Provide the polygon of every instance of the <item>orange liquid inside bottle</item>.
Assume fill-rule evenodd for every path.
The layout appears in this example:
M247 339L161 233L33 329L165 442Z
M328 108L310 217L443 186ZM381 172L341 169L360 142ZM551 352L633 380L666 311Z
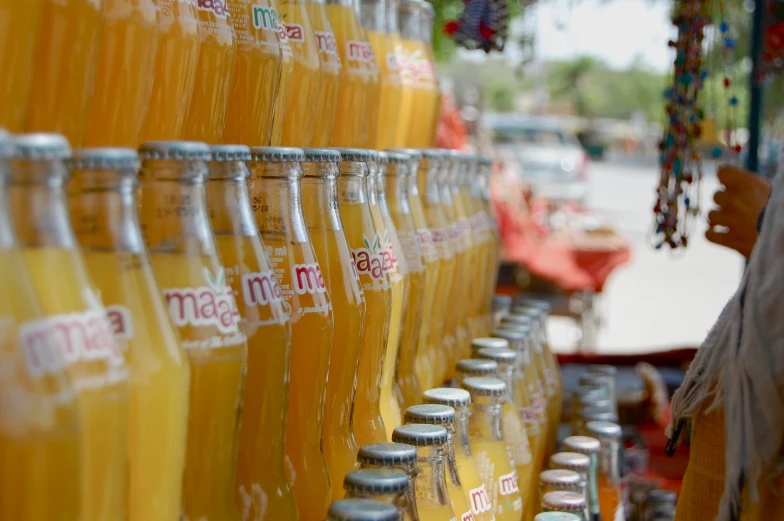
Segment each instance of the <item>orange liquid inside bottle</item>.
M278 146L282 144L284 127L286 122L287 116L286 111L288 107L291 94L291 85L294 72L294 61L293 52L288 37L288 33L282 20L278 20L276 25L279 39L279 43L281 55L280 77L275 104L275 111L273 121L271 139L271 145ZM277 10L277 5L274 0L270 0L273 7Z
M142 128L149 109L159 38L159 8L153 0L105 0L104 19L94 86L91 97L85 141L85 146L126 146L134 148L139 145Z
M329 145L335 123L338 97L342 74L342 67L335 37L331 27L323 0L312 0L307 3L307 8L314 34L317 42L320 62L320 85L316 108L313 136L311 146L316 147L324 147Z
M336 39L337 48L343 68L343 74L340 86L336 112L340 116L336 118L330 146L348 147L365 146L368 138L369 98L374 95L373 89L374 67L374 59L370 48L366 41L352 2L348 0L328 0L326 8L330 23Z
M369 156L363 151L340 149L344 159L339 165L341 173L339 180L339 209L345 228L346 236L366 299L366 309L357 375L357 386L353 408L354 430L357 441L360 446L368 444L388 441L387 434L381 412L380 397L382 373L389 334L392 302L392 290L388 276L384 271L384 260L379 247L379 235L370 209L368 191L368 169L365 162Z
M324 440L324 449L332 484L332 500L343 499L342 480L347 473L358 468L356 458L359 447L353 432L352 407L365 312L365 298L351 256L337 204L337 156L330 158L323 149L314 151L306 150L306 162L302 163L304 175L302 183L303 211L315 252L320 263L332 305L334 322L333 344L331 354L325 413Z
M244 162L251 157L249 148L239 145L212 146L213 160L209 163L210 178L207 184L207 202L217 246L226 274L227 282L235 293L240 315L240 327L248 341L247 367L240 420L237 478L235 498L243 519L297 519L296 501L286 481L284 457L290 351L290 328L288 312L254 220L248 196L247 179L249 172Z
M430 89L434 91L434 98L431 107L431 113L429 117L431 126L425 135L426 142L425 146L432 147L436 146L436 136L440 120L440 116L443 98L435 57L432 40L435 12L432 4L428 2L419 4L422 11L422 15L420 19L421 29L420 29L422 41L424 42L424 63L420 62L417 68L422 69L426 68L428 72L424 76Z
M207 213L204 184L207 168L203 161L209 158L209 147L200 143L176 142L145 143L140 150L143 162L141 173L140 218L143 234L150 253L153 271L160 284L169 315L179 332L190 363L191 378L182 507L186 519L223 520L240 520L234 501L234 479L236 467L238 423L247 349L245 336L239 327L240 317L232 290L217 252Z
M284 0L281 7L284 17L284 26L293 55L294 64L287 107L285 111L286 116L283 129L282 144L288 146L309 147L312 143L315 119L313 109L318 99L321 77L321 69L318 45L313 29L305 0Z
M127 165L136 161L136 153L131 150L121 152L86 149L74 153L80 162L69 185L69 203L75 231L88 272L106 307L114 336L128 343L126 358L130 368L129 458L130 462L128 520L166 521L180 515L188 410L189 366L178 336L169 319L144 246L136 213L134 196L136 169Z
M160 27L160 35L149 109L142 133L142 141L150 140L181 139L183 134L186 115L190 105L198 62L200 45L198 13L195 5L175 0L158 0Z
M77 0L64 3L53 0L46 0L33 63L33 78L30 90L30 106L26 124L29 131L57 132L63 134L73 146L79 146L83 142L87 120L90 95L92 91L103 22L103 0ZM79 41L79 46L70 44Z
M222 138L223 143L244 143L254 145L266 145L270 143L277 90L280 79L281 51L278 42L276 12L267 2L251 0L228 0L237 48L231 80L225 126Z
M386 202L384 181L379 175L380 164L374 157L369 163L369 178L368 185L370 210L376 226L379 239L379 248L383 261L383 268L390 282L392 299L387 347L383 365L380 398L381 413L387 433L387 437L391 439L392 431L402 424L402 412L397 398L398 392L394 385L403 324L403 307L408 298L408 291L410 280L406 261Z
M407 55L404 49L400 29L400 23L401 19L410 25L410 9L400 11L398 1L389 1L387 15L387 26L393 49L395 63L401 79L401 92L399 108L397 112L396 130L394 139L395 147L405 147L408 134L413 100L415 89L415 84L413 71L408 65Z
M468 169L458 181L458 191L463 210L468 220L472 239L471 257L475 275L479 283L470 288L470 303L467 321L467 328L470 339L481 337L488 333L483 332L484 317L482 313L483 303L487 295L487 290L481 282L485 280L482 274L487 272L487 255L488 241L486 224L482 209L477 207L471 193L471 184L473 179L477 174L476 170L478 166L475 162L471 162Z
M32 78L34 52L41 24L41 19L44 8L44 0L31 0L19 2L4 2L0 7L0 61L3 65L4 72L0 81L0 127L15 133L24 131L30 97L30 90Z
M125 342L112 336L111 327L96 290L88 276L83 256L77 245L69 217L63 185L67 171L60 160L26 159L13 161L9 192L13 222L30 276L43 309L55 331L55 339L62 345L69 376L77 394L81 424L80 464L81 472L80 486L81 518L86 521L100 521L125 518L127 506L128 444L128 368L123 357ZM46 146L49 157L65 157L69 151L63 138L55 135L18 136L16 142L28 156L36 156L39 144Z
M220 142L225 128L229 91L237 47L235 41L234 30L230 16L230 9L226 2L205 2L202 8L200 2L197 7L200 26L199 32L201 40L198 63L191 100L185 123L184 138L190 140L201 141L212 144Z
M268 252L272 269L276 271L282 295L290 308L292 332L290 392L286 444L287 463L290 467L289 478L297 503L300 520L319 520L324 517L331 497L331 484L322 447L327 380L333 327L332 308L319 262L315 254L302 213L300 185L301 170L297 164L304 157L300 149L253 148L252 176L248 185L257 225Z

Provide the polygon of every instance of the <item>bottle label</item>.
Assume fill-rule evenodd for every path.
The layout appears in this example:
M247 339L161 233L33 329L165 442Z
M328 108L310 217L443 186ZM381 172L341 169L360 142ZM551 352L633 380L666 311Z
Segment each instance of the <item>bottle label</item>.
M488 495L485 485L481 485L480 487L470 490L469 493L470 507L474 515L478 515L492 510L492 503Z
M286 34L287 39L292 42L296 42L300 43L305 41L305 35L304 30L302 25L298 24L289 24L283 23L279 25L281 25L284 27Z
M474 521L474 519L473 514L469 511L464 513L460 516L460 521Z
M372 238L368 238L363 233L363 239L364 247L352 249L352 256L358 273L370 275L374 280L383 280L385 272L394 271L398 265L398 261L392 245L388 239L388 234L383 239L376 233Z
M262 5L252 5L252 19L254 28L258 29L278 31L277 19L275 10L268 6Z
M426 262L429 263L435 262L438 258L438 253L433 238L432 232L428 229L417 230L417 240L423 256Z
M112 305L106 306L107 316L115 337L126 340L133 338L134 334L135 334L132 317L130 311L127 307L120 305Z
M267 305L283 301L282 294L275 274L273 270L256 273L249 273L242 275L242 284L243 296L245 304L249 306L260 305Z
M424 263L422 261L422 257L423 253L419 246L416 234L408 230L398 229L398 237L401 244L409 271L414 272L419 272L425 269Z
M163 292L170 315L177 327L192 326L200 327L212 326L217 328L219 332L226 334L237 333L240 315L236 305L231 287L225 284L225 276L222 267L218 272L217 277L213 277L211 271L205 267L204 274L208 282L207 286L184 288L166 288Z
M321 51L331 55L337 55L337 43L335 38L334 33L327 31L316 31L314 32L318 47L319 51Z
M397 71L399 70L397 53L391 52L386 54L386 60L387 68L391 71Z
M34 378L49 374L56 374L66 369L66 360L62 351L56 340L52 321L46 318L27 322L20 325L18 333L29 374Z
M346 47L347 59L365 63L371 63L373 56L373 54L371 46L365 42L350 40L346 42Z
M537 415L541 415L545 408L544 402L541 391L536 393L532 394L531 399L533 409L535 410Z
M466 249L466 245L459 223L454 223L447 228L447 235L451 244L453 245L453 250L458 253L463 253Z
M499 476L499 492L501 496L510 495L519 492L519 490L516 477L514 472L507 474Z
M535 436L540 434L538 415L536 409L533 407L524 407L519 409L521 420L525 426L528 435Z
M447 234L445 230L439 229L432 229L431 232L432 240L434 244L440 244L447 240Z
M217 18L225 18L229 13L229 8L226 0L192 0L194 6L200 11L212 12Z
M293 272L294 276L293 285L296 293L302 295L306 293L313 294L326 293L326 288L319 263L307 263L305 264L297 264L293 266Z

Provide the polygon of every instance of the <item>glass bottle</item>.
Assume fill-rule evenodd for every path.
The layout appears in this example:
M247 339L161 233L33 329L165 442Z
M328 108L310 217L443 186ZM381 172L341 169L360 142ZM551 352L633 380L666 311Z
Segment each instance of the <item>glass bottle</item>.
M599 503L602 519L607 520L620 521L624 520L624 512L621 491L619 458L622 433L620 426L616 423L605 421L591 421L586 424L586 430L589 436L598 439L601 445L597 477Z
M303 214L301 184L302 170L298 164L306 157L301 149L281 147L252 147L251 175L249 189L253 212L284 299L289 307L292 331L289 400L286 435L286 454L290 482L297 501L300 520L320 519L326 510L331 494L330 479L322 447L327 381L333 330L332 308L320 263L315 253ZM263 467L253 471L264 472Z
M366 310L364 293L353 263L338 205L338 163L341 157L339 152L329 149L310 149L304 149L305 158L301 165L304 175L302 181L302 203L303 213L316 256L319 260L332 306L334 324L333 339L327 387L324 432L324 451L332 483L332 501L339 499L344 494L339 486L345 474L357 468L356 457L359 448L353 430L352 405Z
M47 319L64 351L67 373L76 392L82 431L80 442L80 508L82 521L114 521L125 519L127 514L127 463L129 403L128 368L124 356L127 344L123 339L113 337L111 325L97 290L89 278L82 253L78 246L68 211L65 187L68 174L64 161L71 153L67 140L62 135L38 133L13 136L12 143L15 149L7 184L11 223L37 296Z
M485 297L483 301L484 330L489 332L493 326L492 310L490 308L490 303L495 292L501 242L500 235L490 197L490 178L492 166L492 159L480 155L479 166L471 182L471 191L475 206L480 212L489 240L486 255L486 264Z
M407 424L395 429L392 436L393 442L413 445L417 450L417 475L415 481L415 492L418 512L422 521L448 521L456 518L446 483L447 455L446 444L448 440L447 430L442 426L419 424Z
M420 32L423 44L423 58L417 64L417 77L421 77L423 70L428 72L423 76L429 84L429 88L434 90L434 98L430 107L431 113L429 114L430 128L424 129L426 142L421 146L432 147L436 146L436 135L440 120L442 101L442 92L434 53L432 40L434 29L435 9L430 2L419 2L419 8L421 12L420 21L421 27Z
M428 135L432 129L431 119L436 96L433 79L433 73L425 56L426 51L421 32L422 11L419 2L414 0L400 0L398 11L401 40L399 55L399 67L404 71L401 75L404 83L404 103L406 86L410 88L410 102L401 104L402 109L408 108L408 112L400 113L396 140L397 146L424 148L433 146L428 140Z
M346 498L366 498L391 504L398 509L401 519L405 519L408 508L408 501L409 479L405 472L397 469L367 468L352 471L346 474L343 483Z
M495 378L477 378L473 377L464 379L462 386L471 394L471 419L469 425L469 434L474 457L481 477L496 508L496 521L519 520L523 514L523 499L517 483L517 477L508 451L503 429L502 412L503 404L506 399L507 387L505 381Z
M485 253L487 246L487 232L471 198L470 185L470 179L475 176L478 168L478 156L466 154L463 158L463 167L458 174L453 192L453 196L462 209L462 216L471 236L472 244L469 255L471 259L469 263L472 279L481 283L470 285L468 309L465 325L469 339L480 336L481 326L480 320L482 311L483 301L487 296L484 286L481 282L488 268Z
M328 511L326 521L402 521L398 509L394 506L383 502L370 499L357 498L339 500L331 504Z
M555 454L550 458L551 466L555 468L566 468L580 472L585 472L588 495L587 495L589 511L591 521L602 521L603 517L601 513L598 492L598 459L601 448L599 440L586 436L569 436L562 441L563 449L570 452ZM588 458L588 469L585 471L585 458ZM576 453L585 457L581 458L575 457ZM565 457L564 454L573 454Z
M209 174L206 162L211 158L209 147L204 143L176 141L145 142L140 149L142 168L139 176L141 183L139 201L141 230L150 253L152 268L163 294L169 315L178 329L190 363L191 377L182 513L187 519L238 520L239 513L234 503L234 477L236 470L238 424L246 366L247 342L239 324L240 318L232 288L227 282L210 224L204 185ZM214 306L198 305L206 301L214 302Z
M417 238L416 227L409 202L409 181L412 165L411 156L397 152L384 152L380 155L386 159L387 163L381 172L382 179L385 189L381 190L381 184L377 185L379 199L382 209L386 206L395 227L408 270L407 299L405 303L397 370L397 382L404 407L415 405L421 396L421 388L417 370L417 347L421 330L421 320L426 289L426 265Z
M578 515L570 513L562 512L543 512L535 515L534 521L581 521L581 519Z
M399 443L376 443L362 446L358 453L357 460L362 469L371 469L375 468L396 469L403 471L408 479L409 485L405 494L406 511L403 518L407 521L420 521L419 514L417 508L416 489L415 484L418 473L417 466L417 450L411 445Z
M437 388L428 390L423 394L422 401L428 404L435 404L452 408L455 410L454 432L450 432L457 462L457 467L467 478L465 485L472 514L477 521L490 521L495 519L496 508L488 493L487 488L479 471L477 460L473 455L469 433L469 424L471 396L466 390L457 388Z
M402 423L402 413L398 398L399 392L396 387L396 372L404 322L403 312L408 302L410 280L407 263L388 207L383 172L386 168L387 155L374 151L370 151L368 183L368 203L378 232L379 248L383 261L383 267L390 281L392 298L387 349L382 372L381 403L381 411L388 437L391 437L392 430Z
M495 361L487 359L462 359L456 365L456 381L457 385L462 385L462 381L466 378L471 377L491 377L498 378L498 365Z
M338 149L343 159L339 164L338 193L339 209L345 227L347 240L366 300L366 310L357 376L357 386L353 409L354 431L359 445L387 441L387 435L381 413L380 397L383 365L387 348L392 302L392 292L389 276L384 270L384 262L379 243L378 231L369 205L368 182L369 172L367 162L370 158L369 151L361 149Z
M537 504L541 504L544 494L554 491L565 491L578 493L586 498L585 482L581 475L573 470L559 469L543 470L539 475L539 494L537 498ZM582 513L586 521L589 519L587 500L586 501L586 506Z
M452 285L455 281L455 257L451 243L448 239L448 222L444 214L440 196L439 179L446 165L447 152L434 149L421 150L424 164L418 177L418 192L422 194L421 198L428 227L440 257L436 290L431 317L431 324L444 324L450 312L450 293ZM445 329L440 327L430 327L428 345L431 363L435 379L432 386L439 385L444 381L449 369L450 354L442 347L446 340Z
M0 496L4 519L27 521L50 519L54 521L76 521L80 519L80 426L76 395L67 375L62 343L48 323L12 228L7 186L10 174L8 160L13 158L15 150L7 133L0 130L0 286L3 290L0 294L0 365L3 369L0 379L0 434Z
M282 20L278 20L276 24L279 40L279 45L281 52L281 61L279 81L277 87L274 109L274 115L272 124L270 144L273 146L278 146L282 145L283 133L284 126L287 120L286 113L291 95L291 90L294 68L294 59L287 29ZM280 13L280 4L275 0L269 0L269 4L274 13Z
M583 516L583 512L585 508L585 498L580 494L575 492L561 491L553 491L543 495L541 503L541 507L545 511L572 513L578 516L581 521L586 521Z
M508 295L500 294L496 294L492 296L491 305L491 309L493 317L493 327L498 327L502 318L511 312L512 298Z
M134 521L166 521L178 516L181 508L183 470L185 463L190 373L188 361L179 336L167 314L167 310L153 272L141 232L137 211L137 173L139 161L136 151L122 148L75 149L70 165L72 176L68 188L70 213L77 241L84 256L86 268L105 305L114 336L128 343L125 357L130 369L129 466L128 483L128 519Z
M419 169L420 163L424 163L421 152L411 149L388 149L387 153L391 159L393 154L403 154L409 157L409 172L405 186L400 186L398 192L407 188L407 200L416 233L417 244L422 253L426 276L424 284L424 293L421 300L421 309L415 366L417 378L421 389L428 389L440 384L434 377L434 368L432 354L429 349L430 329L433 310L437 297L440 263L439 252L433 240L433 236L429 228L418 186ZM393 207L393 219L395 211Z
M580 385L572 390L572 397L570 405L571 409L569 412L571 416L572 433L575 434L581 433L582 426L581 411L583 407L583 403L593 402L597 400L604 400L608 397L606 389L596 385Z
M327 14L325 0L308 0L307 5L308 12L318 47L321 70L320 79L320 86L315 111L314 130L311 147L325 147L330 145L337 113L337 105L343 70L335 36Z
M206 186L207 203L212 227L227 282L236 296L240 318L240 328L246 336L248 344L247 365L240 419L238 454L238 483L234 493L237 506L243 513L253 507L253 495L262 493L268 498L265 513L266 518L294 518L297 512L294 496L286 481L284 456L288 394L288 379L291 335L288 311L254 219L249 198L247 182L250 172L246 164L251 156L249 147L242 145L213 145L211 149L210 176ZM252 472L254 468L263 468L266 472Z
M502 408L502 425L511 461L517 474L518 485L525 504L530 507L525 510L527 519L532 517L531 507L538 496L538 484L536 478L541 468L541 463L539 459L534 461L528 436L519 413L520 406L523 402L520 393L524 386L515 383L517 355L513 350L506 348L483 348L475 352L476 357L495 361L498 367L498 378L504 381L506 385L506 390Z

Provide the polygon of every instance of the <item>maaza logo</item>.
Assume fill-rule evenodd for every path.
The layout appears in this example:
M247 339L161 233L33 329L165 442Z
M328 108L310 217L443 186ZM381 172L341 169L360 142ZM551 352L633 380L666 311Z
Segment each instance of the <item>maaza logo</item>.
M369 274L373 279L382 280L384 272L393 271L398 263L394 250L387 234L382 238L375 234L372 240L363 235L364 248L360 248L352 249L352 258L356 266L357 271L362 274Z
M267 305L273 303L282 301L282 294L277 279L273 270L266 270L268 271L257 273L247 273L242 276L242 287L245 304L249 306L258 305Z
M198 10L202 11L206 11L213 12L217 17L224 18L229 14L229 9L226 0L196 0L196 6Z
M314 31L319 50L328 54L337 54L337 44L336 39L334 35L331 31Z
M470 490L469 495L471 509L473 514L478 515L490 511L492 508L492 504L487 493L485 486L481 485L480 487Z
M303 26L299 24L286 24L282 24L285 29L288 40L296 42L305 42Z
M508 474L502 475L499 477L499 481L500 495L504 496L512 494L519 491L517 481L513 472Z
M372 47L368 44L364 42L350 40L346 42L348 59L363 62L370 62L373 56Z
M259 5L252 5L252 18L253 24L256 29L274 30L278 30L277 18L275 10L267 6Z
M212 273L206 266L203 271L209 285L193 288L173 288L165 289L163 293L173 321L178 327L191 326L214 326L222 333L238 333L237 325L240 319L231 288L225 284L225 277L223 268L219 269L217 277L213 277Z
M293 282L296 293L301 295L307 293L314 294L326 292L325 284L320 267L318 263L308 263L304 264L297 264L293 266L293 270L294 278Z
M106 307L107 315L113 333L117 338L124 339L131 339L134 335L134 329L131 314L127 307L119 305L111 305Z

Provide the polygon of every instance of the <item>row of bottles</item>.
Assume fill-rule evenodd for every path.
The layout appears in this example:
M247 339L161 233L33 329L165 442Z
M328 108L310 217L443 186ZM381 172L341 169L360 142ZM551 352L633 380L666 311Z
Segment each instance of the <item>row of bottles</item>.
M0 0L0 61L4 66L0 87L0 127L15 132L57 132L65 135L74 146L101 147L111 146L136 147L143 141L184 139L216 143L310 147L433 147L441 106L440 88L431 41L434 12L431 4L418 0L275 0Z
M470 343L445 350L447 337L467 339L491 331L490 301L495 283L494 274L497 260L498 238L488 197L489 159L441 150L306 149L161 141L144 143L138 151L122 148L71 149L65 137L51 133L1 137L0 250L2 298L0 419L0 520L142 520L323 519L330 501L343 496L339 483L356 467L361 445L390 442L403 422L402 412L419 403L423 390L444 383L457 358L470 353Z

